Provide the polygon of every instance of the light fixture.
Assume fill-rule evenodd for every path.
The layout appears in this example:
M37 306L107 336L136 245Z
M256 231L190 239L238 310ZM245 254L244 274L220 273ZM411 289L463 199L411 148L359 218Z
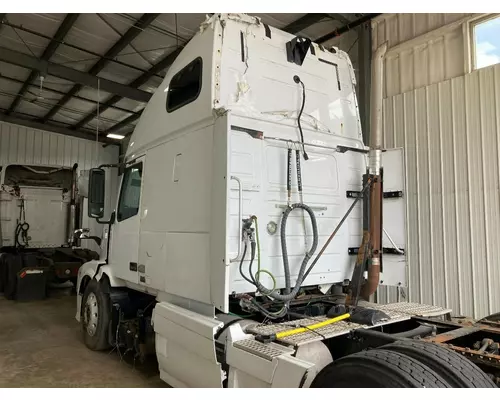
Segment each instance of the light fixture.
M120 140L125 138L125 136L123 135L111 133L107 134L107 138L118 139Z

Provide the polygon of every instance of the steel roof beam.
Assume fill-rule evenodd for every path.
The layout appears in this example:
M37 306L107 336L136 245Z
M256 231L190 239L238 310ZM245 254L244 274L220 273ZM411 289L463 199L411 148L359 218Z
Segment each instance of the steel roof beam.
M0 80L6 80L15 83L22 84L25 82L19 79L8 76L0 73ZM43 90L47 92L53 93L64 96L65 92L44 86ZM90 103L95 104L95 100L86 97L75 95L74 98L82 101ZM136 114L138 112L122 108L124 107L111 106L110 108L127 113ZM30 82L29 87L38 89L39 85Z
M2 30L3 26L3 21L5 17L8 14L6 13L0 13L0 31Z
M105 135L116 131L126 126L140 118L141 115L143 110L141 110L139 114L131 115L128 117L117 123L106 130L104 132Z
M371 14L367 14L362 17L347 24L313 41L316 43L321 44L331 39L339 36L363 24L382 14L379 13L377 14L373 13Z
M59 27L53 39L55 40L51 40L41 56L41 60L48 61L56 51L59 45L59 42L63 40L78 18L80 14L67 14L67 15ZM20 102L22 98L28 89L30 85L36 78L39 73L33 69L28 78L24 83L22 87L8 109L7 114L12 113L16 109Z
M11 115L8 115L4 113L0 113L0 121L6 122L19 125L24 126L38 130L49 131L69 136L95 141L96 137L90 132L77 131L60 126L51 124L47 122L43 123L38 121ZM116 144L116 142L104 137L100 137L99 141L103 143L112 143Z
M90 50L65 41L59 41L58 43L65 46L93 56L92 58L87 58L79 60L74 60L67 63L76 63L90 61L95 61L105 57L100 54ZM56 41L51 37L27 28L25 26L13 24L9 22L4 18L4 21L0 20L3 25L11 27L11 28L25 32L35 36L43 38L50 41L51 40ZM109 62L118 64L134 70L139 71L142 73L146 72L148 70L124 62L119 60L115 57L114 59L106 58ZM157 77L162 78L162 75Z
M329 16L334 19L338 21L343 24L348 24L352 21L344 16L344 15L337 13L328 13Z
M169 67L174 61L177 56L180 52L182 48L179 48L165 57L146 72L137 78L129 84L130 87L135 88L140 87L159 72ZM115 95L104 102L99 108L99 112L102 113L110 107L122 99L122 97L118 95ZM94 110L72 127L72 129L78 129L82 127L92 120L96 115L98 109L94 109Z
M328 16L325 14L314 14L310 13L312 14L307 14L292 22L283 28L282 30L292 34L296 34L307 28L324 19Z
M32 69L44 74L53 76L73 82L77 82L82 85L91 87L97 89L99 85L101 90L137 101L147 103L151 97L151 93L137 89L109 80L103 78L99 78L90 74L57 64L39 59L30 55L9 49L5 48L0 48L0 61L6 62L15 65L25 68Z
M103 57L98 60L89 70L88 74L95 76L107 66L109 62L108 59L116 57L127 46L148 26L161 14L144 14L106 53ZM46 121L56 114L60 109L63 106L76 94L82 89L82 84L77 84L71 88L68 92L42 119L42 121Z

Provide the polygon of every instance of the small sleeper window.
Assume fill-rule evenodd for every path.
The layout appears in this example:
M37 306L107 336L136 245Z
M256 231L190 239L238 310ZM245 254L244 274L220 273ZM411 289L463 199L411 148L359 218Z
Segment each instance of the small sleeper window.
M171 112L188 104L196 100L200 93L202 84L202 59L198 57L172 77L169 85L167 95L166 106L167 112Z

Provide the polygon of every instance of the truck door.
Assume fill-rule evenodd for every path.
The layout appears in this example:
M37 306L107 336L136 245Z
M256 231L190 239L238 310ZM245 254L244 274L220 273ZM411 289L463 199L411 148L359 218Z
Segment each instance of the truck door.
M382 235L383 257L382 264L381 285L396 286L407 287L406 280L406 256L407 252L406 241L406 200L404 172L404 154L402 148L388 149L382 154L383 178L383 189L384 193L383 202L383 230Z
M122 177L121 186L116 213L116 219L111 232L110 264L116 272L116 276L133 283L138 283L138 256L139 250L140 210L144 164L144 157L139 157L133 164L128 166L125 170Z

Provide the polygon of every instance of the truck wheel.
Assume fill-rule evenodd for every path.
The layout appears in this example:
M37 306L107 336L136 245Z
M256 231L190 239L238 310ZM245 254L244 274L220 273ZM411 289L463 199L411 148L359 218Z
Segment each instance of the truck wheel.
M448 383L439 375L424 364L405 355L391 351L376 349L357 353L341 358L325 367L316 377L312 383L311 387L316 388L434 388L450 387Z
M382 347L379 349L384 349L407 355L412 358L419 361L427 366L443 377L452 387L461 388L494 388L498 387L494 383L482 370L469 360L451 350L437 344L424 342L416 340L409 340L407 341L398 341Z
M110 347L108 340L108 328L110 320L110 300L108 295L101 290L101 286L99 282L93 279L86 287L82 301L81 320L84 343L89 349L97 351L106 349Z

